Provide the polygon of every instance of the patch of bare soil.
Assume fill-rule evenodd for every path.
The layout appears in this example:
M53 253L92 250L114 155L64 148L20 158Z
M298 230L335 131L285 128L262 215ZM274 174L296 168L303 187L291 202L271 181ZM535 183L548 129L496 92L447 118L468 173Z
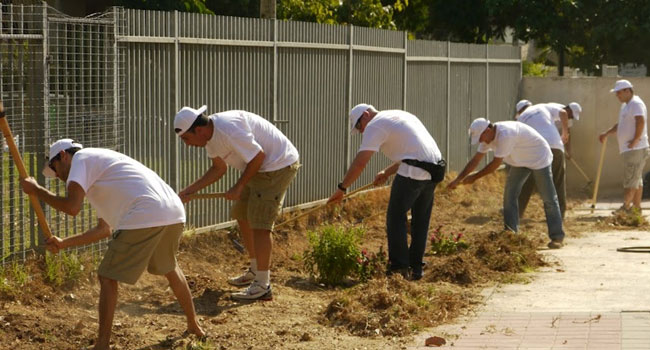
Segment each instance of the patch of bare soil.
M347 200L341 207L329 207L280 228L274 234L275 245L272 275L275 300L267 302L239 303L230 300L230 294L237 290L226 283L228 277L240 273L247 264L247 257L236 249L231 239L238 236L236 230L225 230L183 237L178 260L189 282L200 321L209 336L205 342L182 335L186 328L184 316L164 278L145 274L136 285L121 285L112 338L114 349L308 349L318 348L359 349L399 348L408 342L408 335L422 328L449 321L469 310L480 300L478 296L481 287L544 264L536 250L547 242L544 212L537 196L532 199L518 235L503 232L502 208L503 175L488 176L472 186L463 186L452 192L445 191L446 182L437 187L431 226L447 232L462 233L470 247L450 256L427 255L425 259L428 265L422 280L416 282L406 281L400 277L378 278L344 288L326 288L313 282L303 270L301 256L308 247L307 232L328 224L365 227L363 247L373 253L386 246L385 215L389 191L386 187ZM53 287L44 281L44 263L35 258L27 264L30 279L23 285L0 289L0 349L90 349L96 336L99 287L91 265L76 282L63 287ZM566 222L567 240L582 231L590 230L597 223L578 221L568 218ZM289 213L280 221L297 214ZM12 286L13 281L6 281L5 285Z

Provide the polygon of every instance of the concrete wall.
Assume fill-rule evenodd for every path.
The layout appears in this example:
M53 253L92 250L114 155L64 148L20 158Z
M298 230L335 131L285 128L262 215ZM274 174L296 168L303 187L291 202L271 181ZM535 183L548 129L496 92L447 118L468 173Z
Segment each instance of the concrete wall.
M599 133L605 131L618 121L618 114L621 104L613 93L609 92L618 78L602 77L554 78L544 78L524 77L522 83L522 97L535 103L554 102L566 104L574 101L580 103L583 109L580 120L575 122L571 130L571 152L574 158L591 179L595 183L601 148L598 138ZM617 138L611 134L607 141L605 159L600 182L600 192L603 196L622 195L622 158L619 153ZM586 182L571 162L567 160L567 177L568 189L572 191L581 190ZM628 78L634 86L635 93L643 99L646 104L650 103L650 78ZM644 174L650 170L650 160L646 165Z

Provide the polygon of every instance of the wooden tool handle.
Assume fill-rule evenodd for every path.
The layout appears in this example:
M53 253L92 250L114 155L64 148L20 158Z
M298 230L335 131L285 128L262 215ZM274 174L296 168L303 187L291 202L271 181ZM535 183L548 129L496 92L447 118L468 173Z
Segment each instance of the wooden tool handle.
M275 226L276 228L284 225L292 221L293 221L310 214L311 213L321 209L327 206L330 203L327 203L320 205L313 208L304 212L299 215L289 219L283 222L276 225ZM343 198L344 199L348 198L357 193L373 186L373 183L370 183L355 190L345 195Z
M195 194L189 195L189 198L193 200L196 199L204 199L221 198L225 197L225 193L204 193L200 194Z
M594 210L596 204L599 185L600 178L604 161L605 152L606 150L607 138L605 138L602 145L600 157L597 174L595 182L591 208L593 213L593 208Z
M7 143L8 147L19 173L19 177L21 180L29 176L27 172L13 137L11 130L7 121L3 105L0 101L0 127ZM36 214L39 224L46 239L49 239L52 235L50 230L43 210L38 199L35 195L29 195L30 203Z

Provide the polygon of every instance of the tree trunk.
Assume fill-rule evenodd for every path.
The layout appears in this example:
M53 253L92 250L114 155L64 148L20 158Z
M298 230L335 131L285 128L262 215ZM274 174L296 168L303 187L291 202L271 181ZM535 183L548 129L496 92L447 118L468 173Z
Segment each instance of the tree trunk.
M563 48L561 48L558 52L558 75L560 76L564 76L565 57L565 53Z
M260 18L272 19L276 18L276 0L260 0Z

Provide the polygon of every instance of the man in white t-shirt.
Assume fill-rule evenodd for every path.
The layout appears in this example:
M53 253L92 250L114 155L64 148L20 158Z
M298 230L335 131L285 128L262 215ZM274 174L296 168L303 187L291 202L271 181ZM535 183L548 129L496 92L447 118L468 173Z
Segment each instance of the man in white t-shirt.
M230 215L237 220L250 260L250 268L240 276L228 280L229 284L248 288L231 296L238 300L271 300L270 268L272 245L271 233L276 219L281 210L287 189L295 177L300 166L298 151L284 134L266 119L249 112L238 110L222 112L208 116L204 115L207 107L203 106L197 110L189 107L184 107L175 115L174 126L176 134L189 146L204 147L212 163L205 174L181 191L179 195L184 202L188 201L190 195L219 180L230 166L242 172L238 180L225 194L226 199L235 201Z
M517 232L519 227L518 198L524 183L529 176L533 177L536 186L544 203L549 239L548 247L552 249L560 249L563 244L564 235L561 213L551 174L552 153L547 141L536 131L526 124L514 121L507 121L492 123L482 117L472 121L469 131L472 145L480 143L477 152L457 177L447 186L451 190L455 189L459 184L471 184L480 178L495 171L503 162L510 165L504 191L504 218L505 228ZM469 175L478 165L489 150L494 151L494 159L480 171L475 174Z
M360 104L352 109L349 114L351 132L359 132L364 135L358 152L338 188L329 198L328 203L340 201L347 190L361 174L373 154L380 151L394 163L377 174L374 181L375 185L383 184L392 175L397 173L392 185L387 214L387 230L389 261L389 273L400 273L406 278L417 280L422 279L422 265L427 239L429 223L434 200L434 189L445 176L445 163L435 141L421 122L415 115L401 110L393 110L377 111L372 105ZM407 213L411 209L411 246L407 242Z
M91 243L109 237L114 230L106 252L98 270L98 276L101 285L99 307L99 336L93 349L109 349L112 323L117 300L118 282L135 284L145 269L154 274L166 277L187 318L188 332L202 337L206 335L197 322L195 310L188 284L175 258L185 221L185 211L180 198L156 173L130 157L108 149L86 148L70 139L61 139L50 146L48 163L42 173L48 178L56 177L65 182L67 190L66 196L58 196L39 185L33 178L29 177L21 181L24 192L37 197L58 210L74 216L81 212L84 196L96 211L98 219L98 225L84 233L62 239L53 235L47 242L47 249L55 253L62 249Z
M620 110L618 123L614 124L611 128L599 135L600 143L604 142L608 135L616 132L620 152L623 156L624 166L624 177L623 181L624 193L624 202L620 210L626 211L634 207L641 211L641 202L643 191L643 184L642 173L648 154L649 147L647 129L647 109L641 98L634 94L633 85L627 80L618 80L610 92L614 92L622 105Z

